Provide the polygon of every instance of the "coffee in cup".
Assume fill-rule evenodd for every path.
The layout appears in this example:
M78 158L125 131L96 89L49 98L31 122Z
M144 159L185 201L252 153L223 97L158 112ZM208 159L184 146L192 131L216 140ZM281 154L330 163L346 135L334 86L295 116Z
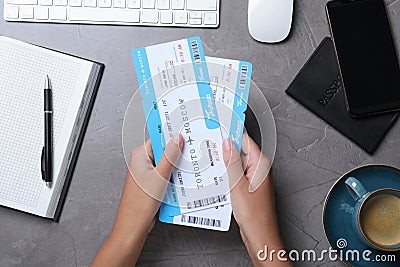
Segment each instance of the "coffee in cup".
M361 208L360 213L360 223L361 229L367 239L371 242L379 246L388 247L400 244L400 197L387 193L377 193L366 201Z
M350 177L346 179L345 184L349 193L355 201L354 213L352 213L354 229L360 240L362 241L370 247L384 251L400 251L400 190L389 188L382 188L372 192L369 192L361 182L356 177Z

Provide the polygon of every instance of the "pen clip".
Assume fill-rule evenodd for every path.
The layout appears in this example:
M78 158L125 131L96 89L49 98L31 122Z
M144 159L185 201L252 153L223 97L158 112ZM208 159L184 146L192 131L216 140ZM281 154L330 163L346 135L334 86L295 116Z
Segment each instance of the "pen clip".
M42 180L45 181L46 181L46 164L45 155L44 151L45 147L43 147L41 155L41 168Z

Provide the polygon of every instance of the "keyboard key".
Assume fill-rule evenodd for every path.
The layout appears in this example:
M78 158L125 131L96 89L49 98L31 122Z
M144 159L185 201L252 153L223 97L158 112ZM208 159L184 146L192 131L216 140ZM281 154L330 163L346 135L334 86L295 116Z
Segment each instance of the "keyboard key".
M172 24L173 22L173 13L169 11L164 11L160 12L160 22L163 24Z
M84 6L87 7L96 7L97 5L97 0L84 0Z
M98 7L105 8L110 8L111 6L111 0L99 0L98 5L100 6Z
M141 19L143 23L154 23L152 24L158 23L158 13L157 11L145 10L143 11L142 12L142 19Z
M51 0L40 0L40 5L47 6L52 6L53 5L53 1Z
M92 8L70 8L69 16L69 20L74 21L84 21L107 22L116 22L135 23L139 23L139 10L121 9L98 9L94 11Z
M67 0L54 0L53 3L54 1L54 5L59 6L67 6L68 2Z
M49 16L49 8L47 7L43 7L39 6L37 7L36 7L34 12L35 14L35 19L42 20L48 20Z
M63 21L67 20L67 9L63 7L54 7L50 9L49 10L49 16L50 20L58 20Z
M217 25L217 14L215 13L210 13L208 12L204 14L204 25Z
M194 19L190 18L189 23L191 25L201 25L202 23L202 19L196 19L198 18Z
M37 5L38 3L38 1L36 0L6 0L7 5L8 4L23 5Z
M140 7L140 0L127 0L128 2L127 1L128 8L135 9L139 9Z
M217 0L187 0L187 10L203 10L216 11L217 9Z
M189 15L190 18L195 19L202 19L202 13L200 12L191 12Z
M143 4L142 8L145 9L154 9L155 7L155 0L142 0L142 6Z
M157 0L157 8L163 10L168 10L169 8L169 0Z
M174 22L177 24L187 24L188 20L188 14L185 12L176 12L174 15Z
M126 4L125 0L113 0L114 4L113 6L117 8L125 8Z
M72 7L81 7L82 5L82 0L69 0L70 4L68 4Z
M171 0L171 8L175 10L183 10L184 8L185 1L183 0Z
M5 10L5 14L6 18L17 19L19 16L19 7L17 6L7 6Z
M24 6L20 7L20 18L27 19L33 19L34 17L34 10L32 6Z

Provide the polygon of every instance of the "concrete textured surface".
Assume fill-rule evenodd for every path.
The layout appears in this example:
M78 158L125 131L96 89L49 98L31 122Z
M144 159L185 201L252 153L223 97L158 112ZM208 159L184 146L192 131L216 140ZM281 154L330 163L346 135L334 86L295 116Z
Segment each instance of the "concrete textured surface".
M137 84L130 53L131 49L198 35L202 38L206 55L252 61L254 68L254 80L262 90L272 107L276 122L278 135L277 152L273 167L276 183L276 191L281 231L287 248L323 250L329 248L323 231L321 214L325 197L330 187L341 174L360 165L370 163L384 163L400 167L398 153L400 149L400 122L392 129L376 153L370 156L286 95L284 91L319 43L329 33L324 11L326 0L295 0L295 10L292 33L285 43L274 45L262 44L251 39L247 29L247 0L222 0L221 11L221 26L217 29L194 29L172 28L10 23L0 19L0 34L106 63L106 69L94 108L61 218L60 223L55 223L5 208L0 208L0 266L84 266L88 265L107 236L113 224L123 186L126 170L121 141L123 115ZM228 234L157 223L146 243L138 264L140 266L251 266L250 260L239 235L237 226L233 223ZM400 0L386 0L397 47L400 50ZM297 266L344 266L344 263L323 261L314 263L298 263ZM0 13L3 7L1 2Z

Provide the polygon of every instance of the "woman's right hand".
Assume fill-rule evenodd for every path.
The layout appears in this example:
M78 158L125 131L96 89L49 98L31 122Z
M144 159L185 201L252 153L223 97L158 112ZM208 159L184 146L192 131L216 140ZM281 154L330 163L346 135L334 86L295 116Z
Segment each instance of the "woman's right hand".
M270 161L264 156L255 142L245 133L243 136L241 155L238 151L234 143L229 139L225 139L223 143L223 155L232 188L231 193L231 203L233 210L234 217L240 228L241 235L252 261L255 266L291 266L291 263L287 261L279 261L276 259L264 261L260 261L257 256L259 250L263 250L267 245L269 252L273 249L278 251L284 248L283 244L280 237L276 211L273 183L270 171Z

